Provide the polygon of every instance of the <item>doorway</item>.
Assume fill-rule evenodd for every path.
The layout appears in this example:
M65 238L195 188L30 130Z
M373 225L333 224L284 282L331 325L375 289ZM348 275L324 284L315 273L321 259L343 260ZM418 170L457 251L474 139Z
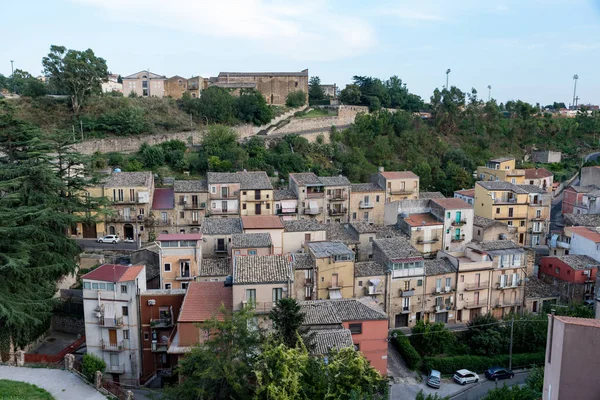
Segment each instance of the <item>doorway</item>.
M109 335L109 342L110 346L115 347L117 346L117 334L116 330L112 329L111 329L108 331Z
M124 227L124 238L126 239L130 238L133 239L134 237L134 229L132 225L130 224L125 224Z
M255 215L260 215L261 213L261 204L259 203L257 204L255 204Z
M435 316L435 322L440 322L447 323L448 321L448 313L446 312L442 312L444 313L437 313Z
M395 317L395 327L408 327L409 318L409 314L397 314Z
M86 238L91 238L95 239L97 236L96 227L96 223L86 224L84 222L83 227L83 237Z

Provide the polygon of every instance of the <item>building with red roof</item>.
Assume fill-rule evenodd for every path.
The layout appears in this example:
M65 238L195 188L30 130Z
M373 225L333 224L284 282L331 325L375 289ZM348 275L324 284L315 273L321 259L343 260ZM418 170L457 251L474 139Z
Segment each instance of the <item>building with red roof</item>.
M273 254L283 254L283 240L284 226L279 216L271 215L264 215L262 216L242 216L241 219L243 232L244 234L251 233L266 233L270 235L272 244Z
M386 172L383 167L379 167L379 172L371 176L371 181L384 189L386 194L386 204L398 200L419 199L419 177L411 171L390 171Z

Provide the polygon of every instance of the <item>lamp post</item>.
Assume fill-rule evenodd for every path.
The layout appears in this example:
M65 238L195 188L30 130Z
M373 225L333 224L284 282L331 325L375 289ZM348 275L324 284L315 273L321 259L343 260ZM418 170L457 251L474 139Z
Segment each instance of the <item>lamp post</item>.
M448 82L449 76L450 71L451 73L451 69L447 69L446 72L446 90L449 90Z
M488 90L488 103L491 99L491 87L492 89L491 85L489 85L487 86Z
M572 105L573 103L573 108L576 109L576 100L577 102L576 95L576 88L578 77L578 76L576 73L573 77L574 83L574 89L573 100Z
M14 65L13 67L14 60L10 60L11 64L11 78L13 82L13 94L15 90L14 71Z

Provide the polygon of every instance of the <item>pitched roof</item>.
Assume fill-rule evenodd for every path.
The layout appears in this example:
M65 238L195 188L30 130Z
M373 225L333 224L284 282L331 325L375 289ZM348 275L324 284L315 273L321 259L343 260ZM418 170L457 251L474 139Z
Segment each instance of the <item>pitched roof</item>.
M377 226L370 224L366 222L355 222L350 222L349 226L355 230L358 234L370 233L374 233L377 232Z
M314 173L310 172L303 173L290 173L289 178L294 180L299 186L311 185L316 186L322 186L322 184L318 177Z
M199 277L223 276L227 276L232 274L232 267L229 258L202 258L199 269Z
M126 266L114 264L105 264L82 276L82 279L91 280L111 282L115 283L134 280L145 267L141 265L135 266Z
M305 219L303 220L286 220L282 221L284 228L284 232L294 232L315 231L325 231L325 226L319 223L312 219Z
M425 275L429 276L438 275L456 272L456 269L452 263L446 258L440 258L436 259L425 260L424 263L425 271Z
M284 227L281 221L280 217L272 215L257 215L253 216L241 216L242 225L243 229L283 229Z
M207 172L207 180L208 184L233 183L239 183L239 177L236 173L222 172Z
M438 205L447 210L468 209L474 208L473 206L465 201L461 199L457 198L444 198L442 199L432 199L431 201Z
M153 210L168 210L174 208L174 190L167 188L156 188L154 191L152 207Z
M110 176L109 175L104 183L104 187L145 187L149 189L151 188L153 177L152 172L144 171L146 172L113 172Z
M202 233L205 235L230 235L236 233L241 233L243 232L240 218L205 218L202 224Z
M510 240L497 240L493 241L480 242L472 244L472 246L477 247L482 250L485 251L506 250L507 249L521 249L522 247L516 244Z
M553 176L553 173L548 170L545 168L531 168L529 169L525 169L525 179L539 179L551 177Z
M377 320L387 320L387 315L381 309L377 309L366 304L358 299L353 298L351 299L323 300L316 300L300 302L301 308L301 312L305 312L310 309L310 312L319 312L319 308L323 312L323 316L319 318L320 324L327 323L336 323L337 319L343 322L350 321ZM333 310L333 314L325 311L329 308ZM308 325L306 321L303 324ZM335 318L331 317L335 314Z
M241 234L232 234L232 248L236 249L243 248L259 248L270 247L272 246L271 237L269 233L245 233Z
M484 228L494 225L500 224L505 226L508 227L508 225L507 224L500 221L483 217L475 215L473 221L473 225L476 226Z
M356 262L354 269L354 276L357 277L380 276L385 275L385 269L383 265L375 261L367 261L363 262Z
M545 194L546 192L545 190L537 186L533 185L521 184L523 185L517 185L519 188L523 190L527 193L532 193Z
M529 276L527 281L525 285L525 298L535 298L556 297L560 297L560 291L558 287L554 285L545 282L533 276Z
M174 180L174 190L176 193L183 192L181 193L200 192L208 192L207 181L205 180Z
M319 181L325 186L350 186L351 182L345 177L340 175L341 176L319 177L318 176Z
M440 192L420 192L419 195L419 199L445 199L446 197Z
M309 249L315 258L326 258L332 256L350 255L354 256L354 252L341 242L339 241L321 241L317 242L309 242L306 244Z
M245 171L241 172L237 172L239 178L240 186L241 190L272 190L273 187L269 178L265 171L261 171Z
M474 197L475 195L475 189L473 188L471 189L467 189L459 190L454 192L455 194L459 194L466 197Z
M391 171L387 172L380 172L379 174L385 178L388 179L419 179L419 177L411 171Z
M563 214L564 219L566 226L600 226L600 214Z
M592 258L586 255L580 255L568 254L570 255L558 256L552 256L548 258L554 258L559 260L568 265L572 268L578 270L597 268L600 266L600 263Z
M137 75L144 73L151 79L166 79L166 76L154 73L147 70L143 70L136 73L123 77L122 78L123 80L128 79L138 79Z
M390 261L413 259L423 259L421 253L413 247L407 239L403 237L393 237L395 238L377 239L373 240L373 246L379 248Z
M315 268L315 260L310 254L302 253L291 253L292 261L292 266L294 270L298 270L313 269Z
M566 324L573 325L583 326L595 328L600 328L600 320L592 318L582 318L563 316L555 316L554 318Z
M334 308L327 304L315 304L306 301L299 304L301 308L300 313L304 314L304 320L303 325L311 326L318 325L335 325L340 324L343 322L340 316L336 312Z
M575 234L582 237L595 243L600 243L600 233L596 228L584 227L570 227L569 230Z
M157 238L156 240L160 242L163 241L173 241L180 240L187 241L202 240L202 234L198 233L190 233L186 234L160 234Z
M481 186L487 190L509 190L514 192L518 194L525 194L529 192L520 187L520 185L516 185L509 182L501 181L477 181L476 184Z
M308 339L311 350L309 351L313 355L323 355L327 354L332 350L338 350L349 347L353 347L352 334L348 329L342 328L338 328L336 329L320 329L310 330L311 334Z
M294 275L291 266L291 257L288 255L269 255L267 256L235 256L233 259L233 284L240 284L275 283L284 283L289 281L293 281Z
M598 189L598 187L594 185L589 185L587 186L570 186L566 189L571 189L576 192L579 193L588 193L594 191Z
M221 314L217 314L222 304L224 305L227 310L232 310L233 306L232 286L225 286L223 282L190 282L183 302L181 307L181 311L179 315L178 322L202 322L211 319L215 314L220 321L225 317Z
M360 243L359 240L346 229L343 224L333 222L331 223L324 224L324 228L326 232L326 236L327 240L334 241L340 241L347 245L356 244Z
M385 192L384 188L383 188L378 185L374 183L361 183L357 184L352 184L351 187L351 191L354 192Z
M297 196L291 189L285 188L283 189L274 190L274 199L275 201L288 200L293 200L297 199Z

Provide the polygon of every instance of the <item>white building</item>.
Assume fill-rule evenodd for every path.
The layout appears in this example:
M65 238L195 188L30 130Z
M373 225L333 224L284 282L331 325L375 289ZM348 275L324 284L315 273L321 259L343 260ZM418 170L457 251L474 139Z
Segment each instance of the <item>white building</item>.
M109 81L101 83L101 88L103 93L108 93L113 92L113 91L122 93L123 91L123 84L118 82L118 75L114 74L111 74L107 76L108 80Z
M473 229L474 213L473 206L462 199L458 198L449 198L445 199L432 199L430 202L431 212L444 222L442 241L444 250L449 251L457 251L464 248L465 244L470 243L473 238Z
M600 227L592 228L594 227L569 227L565 228L565 234L570 233L570 242L568 245L569 254L586 255L599 262L600 262Z
M104 360L107 366L105 374L115 380L131 379L136 380L141 376L141 362L138 293L146 291L146 273L145 266L128 266L105 264L90 272L82 277L83 285L84 312L87 352L95 355Z

